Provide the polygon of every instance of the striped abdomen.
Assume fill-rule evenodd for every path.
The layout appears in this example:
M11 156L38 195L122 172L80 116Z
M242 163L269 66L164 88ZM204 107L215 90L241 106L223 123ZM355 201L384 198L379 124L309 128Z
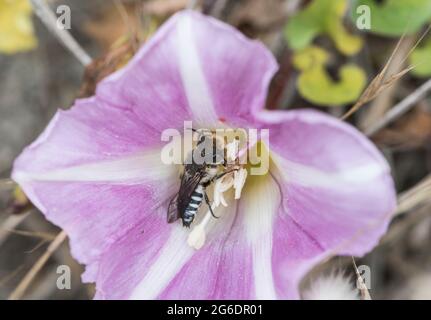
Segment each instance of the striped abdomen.
M205 189L203 185L202 184L198 184L198 185L192 194L190 201L185 210L182 219L183 222L183 226L189 227L191 223L192 223L197 212L203 200Z

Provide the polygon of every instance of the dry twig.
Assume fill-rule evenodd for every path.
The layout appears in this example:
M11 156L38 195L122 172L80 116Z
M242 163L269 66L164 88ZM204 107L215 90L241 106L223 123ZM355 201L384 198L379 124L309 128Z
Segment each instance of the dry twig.
M11 229L1 229L0 227L0 231L2 230L9 233L19 235L26 237L38 238L43 240L46 241L52 241L55 239L55 235L52 234L47 232L38 232L21 230Z
M30 0L36 14L45 25L49 31L53 33L68 50L85 66L89 64L92 60L91 58L77 42L68 31L57 26L57 17L44 0Z
M383 237L380 242L380 246L381 245L387 244L395 241L405 234L409 230L415 225L416 225L422 221L430 215L431 205L426 205L417 210L410 212L401 223L397 223L392 226L389 230Z
M419 205L431 201L431 175L429 175L412 188L401 194L398 198L398 206L396 211L394 215L398 215L405 212L409 211L413 209Z
M15 289L8 298L10 300L17 300L21 298L35 277L38 273L43 267L51 256L63 242L67 236L65 232L61 231L56 237L46 250L45 252L37 261L21 281Z
M189 0L187 7L187 9L194 9L196 6L198 2L198 0Z
M400 47L404 37L402 37L397 44L394 50L383 68L371 82L368 86L364 91L358 100L349 111L344 114L341 119L345 120L358 110L364 105L373 100L382 92L407 73L413 68L411 67L407 67L396 73L392 75L388 75L388 70L394 58Z
M27 218L31 211L31 209L29 212L17 215L10 215L3 223L0 229L0 246L6 241L7 237L11 234L8 230L10 230L16 228L23 220Z
M389 68L396 57L400 49L405 37L405 33L400 39L397 44L394 50L389 58L387 62L379 74L374 78L355 104L353 106L342 118L342 120L345 120L367 103L375 99L378 95L391 86L397 81L414 68L416 66L410 66L405 68L400 71L395 73L391 75L388 75ZM430 25L402 60L400 64L402 65L413 51L420 43L428 33L431 29L431 25ZM396 107L391 109L390 113ZM403 100L404 101L410 97L410 96ZM418 100L423 96L420 96L420 98L414 101ZM381 122L379 121L376 125L377 125ZM428 88L425 92L429 90ZM369 129L366 131L369 132Z
M13 180L9 179L10 178L6 178L4 179L0 179L0 185L12 185L14 183Z
M364 116L360 120L358 126L361 130L364 130L378 121L394 104L395 94L399 89L401 82L396 82L376 97L364 111ZM387 74L395 74L401 71L405 66L405 58L409 53L414 46L416 41L414 36L409 36L411 37L406 37L399 49L394 55L392 62L388 69Z
M426 96L431 89L431 78L408 96L397 104L392 108L379 120L374 124L364 131L367 136L372 136L381 129L398 118L404 114L417 104L420 100Z
M355 261L354 257L352 255L352 260L355 271L357 278L357 282L356 280L357 286L361 296L361 300L372 300L367 287L366 286L362 277L360 274Z

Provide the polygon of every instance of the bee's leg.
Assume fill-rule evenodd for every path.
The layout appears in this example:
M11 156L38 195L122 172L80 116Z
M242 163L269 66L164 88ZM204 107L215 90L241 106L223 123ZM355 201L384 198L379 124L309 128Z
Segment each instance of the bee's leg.
M212 180L215 181L222 178L223 177L227 174L232 172L236 170L228 170L230 171L226 171L219 174L215 176Z
M211 181L215 181L221 178L227 174L235 171L238 171L238 169L231 169L233 170L229 170L221 173L217 175L213 178L212 177Z
M205 190L204 194L205 200L209 208L211 214L214 218L218 219L219 217L216 216L213 211L211 205L207 194Z

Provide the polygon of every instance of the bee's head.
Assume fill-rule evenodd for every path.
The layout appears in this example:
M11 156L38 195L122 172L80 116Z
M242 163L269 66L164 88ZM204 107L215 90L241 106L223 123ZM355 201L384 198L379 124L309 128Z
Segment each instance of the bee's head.
M213 138L213 135L211 131L207 129L192 129L193 131L194 132L198 134L197 141L197 145L199 145L208 141Z
M222 165L224 162L224 157L223 146L222 142L218 140L211 130L207 129L191 129L198 134L197 141L197 147L200 151L201 155L205 160L205 164Z

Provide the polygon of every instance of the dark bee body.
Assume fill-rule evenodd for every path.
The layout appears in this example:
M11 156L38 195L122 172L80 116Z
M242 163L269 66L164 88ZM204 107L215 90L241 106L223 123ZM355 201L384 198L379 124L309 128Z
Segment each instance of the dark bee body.
M202 184L198 184L198 185L192 194L190 201L186 208L182 217L183 225L189 227L193 220L203 200L205 189L204 191L204 187Z
M216 176L217 171L215 167L208 170L205 168L200 168L196 164L186 165L184 176L183 176L181 182L180 190L175 200L176 202L176 214L168 217L168 222L172 222L181 217L184 226L189 227L193 221L202 203L206 196L206 188Z
M194 161L193 154L199 149L194 149L189 157L191 163L184 165L184 172L181 178L181 182L178 194L170 202L168 209L167 218L169 224L181 218L182 220L183 226L189 227L193 221L204 199L211 210L208 198L206 194L206 189L217 176L217 169L218 165L216 160L216 156L219 152L219 150L214 149L213 155L214 155L213 163L205 163L199 164ZM198 142L198 146L205 143L205 139L212 139L212 136L201 136ZM205 154L201 151L203 156Z

